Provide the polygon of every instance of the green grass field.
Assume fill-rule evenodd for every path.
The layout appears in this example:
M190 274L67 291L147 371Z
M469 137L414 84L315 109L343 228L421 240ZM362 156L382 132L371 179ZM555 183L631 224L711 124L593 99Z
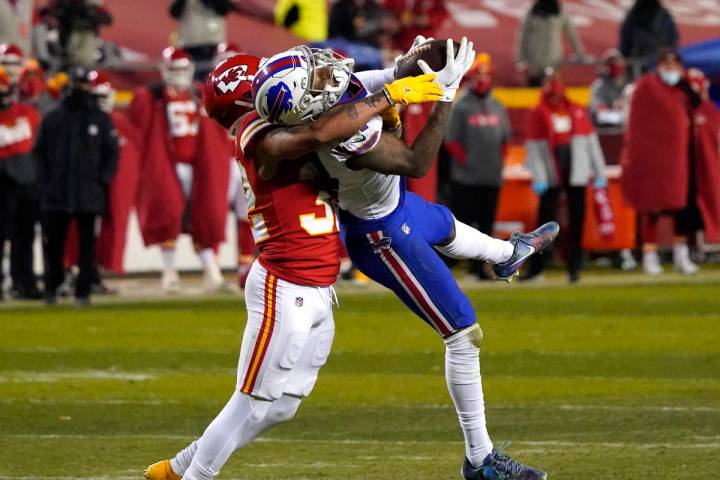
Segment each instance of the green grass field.
M663 283L611 285L602 282L579 287L498 285L469 292L485 333L482 363L489 427L496 444L511 439L509 450L516 458L546 469L551 480L716 478L720 463L720 275L716 272L689 280L674 276ZM6 306L0 308L0 479L140 479L145 465L173 454L202 432L234 388L236 358L245 316L240 299L223 299L100 304L89 309ZM341 308L336 311L337 333L333 354L314 391L293 422L266 433L260 440L235 454L220 476L225 479L457 479L463 452L461 435L444 383L442 342L391 295L340 292Z

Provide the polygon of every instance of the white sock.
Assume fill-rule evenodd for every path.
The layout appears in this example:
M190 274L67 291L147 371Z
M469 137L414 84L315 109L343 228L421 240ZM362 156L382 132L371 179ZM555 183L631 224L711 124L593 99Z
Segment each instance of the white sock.
M461 259L472 259L491 262L495 264L507 261L512 255L515 247L509 242L491 237L455 219L455 238L447 245L434 247L439 251L450 258Z
M170 462L174 472L182 475L187 480L211 480L218 475L220 470L234 451L245 446L270 427L289 420L293 417L301 402L299 398L284 396L272 402L257 399L236 391L220 413L207 428L202 437L181 452ZM195 446L191 462L186 467L188 454L192 452L194 444Z
M171 467L174 473L181 477L183 476L190 465L198 447L198 440L196 440L178 453L170 462Z
M481 381L479 357L479 349L472 340L474 335L479 335L479 327L476 325L445 339L446 349L445 361L447 386L456 409L465 440L466 456L473 466L480 466L487 455L492 451L493 445L486 427L484 400Z
M198 251L198 255L204 267L215 264L215 251L211 248L206 248Z
M172 248L161 248L161 258L164 271L165 270L175 270L175 256L176 250L173 246Z

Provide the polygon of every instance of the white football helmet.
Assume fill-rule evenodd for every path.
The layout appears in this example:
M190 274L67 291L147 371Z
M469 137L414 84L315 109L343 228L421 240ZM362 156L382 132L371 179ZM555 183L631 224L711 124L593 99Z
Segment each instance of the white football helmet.
M354 60L345 58L328 49L312 49L306 46L298 46L269 58L261 65L261 69L255 76L252 87L255 108L262 118L271 123L286 125L298 125L312 120L338 102L348 86L354 66Z

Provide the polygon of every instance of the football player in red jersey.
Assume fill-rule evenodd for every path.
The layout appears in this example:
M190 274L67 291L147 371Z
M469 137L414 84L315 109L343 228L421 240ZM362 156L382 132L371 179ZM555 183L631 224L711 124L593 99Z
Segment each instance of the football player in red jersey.
M199 439L177 454L175 458L151 465L144 474L147 480L213 479L234 451L246 445L268 428L292 418L303 400L313 389L319 370L326 362L334 335L332 308L334 293L332 288L339 270L338 222L328 194L316 185L312 173L313 151L351 136L373 116L399 102L407 104L438 100L441 92L431 75L401 79L386 86L384 90L359 101L342 105L327 112L315 122L286 129L277 129L260 118L252 109L251 81L259 66L257 57L238 55L220 64L209 77L204 92L204 104L209 115L238 137L239 154L254 236L261 254L250 270L245 296L248 317L239 358L237 387L227 404ZM255 156L256 149L262 149L263 157Z
M34 200L35 174L35 164L32 157L33 144L40 121L40 115L36 108L26 103L18 102L11 75L4 66L0 65L0 245L7 237L11 242L11 270L13 281L13 288L18 298L31 299L41 298L32 268L33 264L33 255L32 246L35 234L34 225L37 215L37 208ZM2 284L3 274L0 268L0 284ZM0 289L0 301L3 293ZM3 256L0 250L0 261Z
M228 208L228 185L233 146L225 131L203 114L198 96L193 85L194 67L187 53L179 49L169 48L164 51L161 71L164 83L136 90L129 112L129 117L142 136L140 146L143 156L140 177L137 208L141 231L146 245L160 245L162 250L163 270L162 285L165 290L171 292L179 290L179 280L175 265L175 242L180 233L190 233L205 271L204 279L207 290L215 290L225 286L215 254L217 248L225 239L225 226Z

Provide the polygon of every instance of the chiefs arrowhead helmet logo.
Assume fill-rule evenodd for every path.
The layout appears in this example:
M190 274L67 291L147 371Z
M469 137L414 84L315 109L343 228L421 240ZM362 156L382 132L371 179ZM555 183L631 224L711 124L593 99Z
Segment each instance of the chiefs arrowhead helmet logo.
M234 92L238 86L243 81L251 81L254 79L254 75L247 75L248 67L247 65L237 65L223 72L220 76L216 78L216 88L220 93L225 94Z

